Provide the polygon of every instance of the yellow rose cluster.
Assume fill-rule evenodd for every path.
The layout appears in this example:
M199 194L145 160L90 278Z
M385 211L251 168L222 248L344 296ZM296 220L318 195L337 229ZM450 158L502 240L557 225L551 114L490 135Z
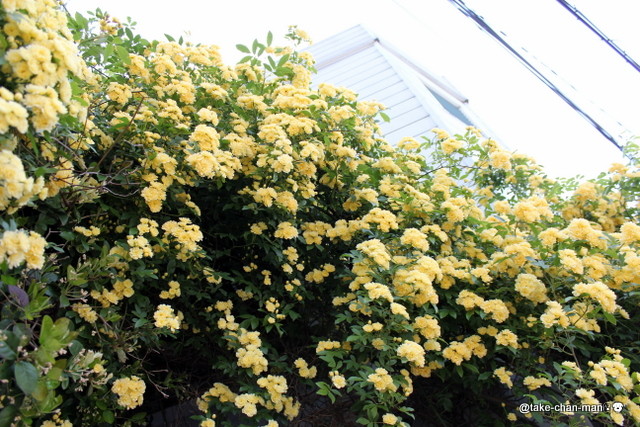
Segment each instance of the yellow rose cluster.
M13 213L19 208L25 205L36 196L41 200L45 199L48 193L47 189L44 185L44 180L42 176L35 180L31 177L27 177L23 164L19 157L8 150L0 150L0 211L6 210L9 213Z
M410 362L415 365L422 368L425 364L425 352L424 348L417 343L409 340L405 340L397 349L397 353L399 357L406 358Z
M203 235L198 225L192 223L190 219L182 217L177 221L167 221L161 227L165 234L162 241L167 244L172 243L179 252L176 258L182 261L184 261L197 256L196 252L200 249L198 242L203 239Z
M169 328L172 332L176 332L180 327L180 319L176 316L172 307L166 304L159 304L154 314L155 326L159 328Z
M181 296L180 283L176 281L171 281L167 284L169 284L169 289L167 290L163 290L160 294L160 298L163 299L172 299Z
M57 8L53 0L42 1L3 1L3 8L7 13L4 31L7 35L8 49L5 54L6 61L2 66L3 73L11 83L17 84L14 94L8 93L3 94L0 106L7 114L2 114L0 121L0 132L5 133L10 126L25 134L30 123L37 132L53 129L62 114L70 112L81 117L86 115L86 107L73 98L68 76L73 75L87 79L91 76L85 64L81 59L69 28L65 14Z
M113 382L111 390L114 393L118 396L118 404L128 409L132 409L143 404L143 396L146 389L146 386L143 380L136 376L132 376L130 377L121 378Z
M117 279L114 284L112 290L104 288L101 292L94 288L90 293L91 297L101 303L103 307L108 307L112 304L117 304L124 298L129 298L134 295L133 282L131 279Z
M371 258L376 264L385 269L388 269L390 266L391 257L384 244L380 240L376 239L372 239L365 242L361 243L357 245L357 249L361 250L365 254Z
M448 347L443 350L443 356L459 366L463 360L469 360L473 356L481 358L487 355L487 349L481 341L481 337L477 335L473 335L466 338L464 341L460 342L452 341Z
M27 232L23 230L18 230L14 231L6 231L0 235L0 263L7 262L9 268L15 268L26 262L26 267L32 269L39 269L43 267L45 261L44 254L44 250L47 243L45 239L36 232Z
M98 317L97 313L92 309L92 307L87 304L80 303L72 304L72 308L81 318L90 323L94 323L97 321Z
M393 379L389 374L387 370L383 368L376 368L374 372L367 377L368 382L372 383L377 391L384 392L397 390L397 386L394 384Z
M527 273L518 275L515 285L516 291L526 298L537 304L546 302L548 298L546 294L547 290L544 284L533 275Z
M314 366L310 367L304 359L299 358L294 361L294 365L298 370L299 375L304 378L312 379L316 377L317 373L317 368Z
M260 333L258 332L249 332L245 330L241 330L241 333L238 339L243 346L236 351L237 362L239 367L251 369L254 374L257 375L267 370L268 366L268 362L260 348L262 342L259 337Z

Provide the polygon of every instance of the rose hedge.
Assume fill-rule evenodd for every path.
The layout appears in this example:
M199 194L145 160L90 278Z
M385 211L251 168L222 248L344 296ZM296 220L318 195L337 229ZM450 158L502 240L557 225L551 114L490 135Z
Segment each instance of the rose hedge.
M421 143L408 137L392 148L380 135L376 123L381 105L359 100L353 91L324 84L312 87L313 60L308 53L272 46L272 38L237 48L248 54L237 66L224 65L216 48L177 41L149 42L106 13L68 16L51 0L2 0L0 12L0 264L2 300L0 355L0 424L64 425L141 424L164 403L198 398L202 425L328 425L332 422L399 425L413 418L498 425L513 421L571 423L579 417L560 412L520 414L520 403L623 404L624 409L581 414L594 420L619 424L640 422L638 335L640 266L636 145L628 146L629 165L616 165L593 181L553 180L528 156L510 153L472 127L453 137L438 129ZM292 27L288 38L297 45L306 35Z

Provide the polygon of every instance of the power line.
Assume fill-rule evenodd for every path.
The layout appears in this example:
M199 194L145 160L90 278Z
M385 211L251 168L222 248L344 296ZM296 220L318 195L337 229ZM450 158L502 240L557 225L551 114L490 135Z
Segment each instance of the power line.
M572 83L566 80L562 75L557 72L534 54L526 49L522 47L520 49L525 52L530 54L530 58L531 58L538 64L556 77L558 77L556 81L560 81L574 93L580 96L579 89L575 87ZM584 96L584 100L589 104L599 111L605 116L625 131L630 132L626 125L622 123L614 117L606 110L604 108L597 105L592 98Z
M609 38L578 9L564 0L556 0L575 17L599 37L610 47L630 64L636 71L640 72L640 65L634 60L611 39Z
M520 50L529 55L530 61L537 64L557 78L556 81L561 83L573 93L577 95L581 95L580 91L570 82L539 58L531 51L520 45ZM608 119L613 122L621 128L617 132L624 131L630 134L632 133L627 127L627 126L619 121L603 108L598 105L589 97L583 97L584 101L600 112ZM503 36L508 37L503 31L499 31Z
M449 0L466 16L470 18L479 25L481 29L490 35L512 54L533 74L565 102L593 126L601 134L613 144L617 148L622 151L623 149L609 132L605 129L594 119L577 105L568 97L552 82L543 74L539 71L525 58L518 52L502 37L486 23L484 19L467 6L463 0Z

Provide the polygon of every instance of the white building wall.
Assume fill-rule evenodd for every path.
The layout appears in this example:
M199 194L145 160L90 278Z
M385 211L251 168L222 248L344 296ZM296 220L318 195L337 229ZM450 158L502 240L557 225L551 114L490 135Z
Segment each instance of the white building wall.
M428 87L444 97L464 113L465 98L453 89L443 80L436 80L432 75L409 62L406 57L393 48L382 43L371 33L362 26L356 26L318 43L307 49L315 57L317 73L313 79L313 84L328 83L338 86L344 86L358 93L360 99L378 101L388 107L385 111L391 121L379 123L383 134L390 143L396 143L403 137L433 136L430 130L436 127L444 129L451 133L463 132L466 124L447 111L426 87Z

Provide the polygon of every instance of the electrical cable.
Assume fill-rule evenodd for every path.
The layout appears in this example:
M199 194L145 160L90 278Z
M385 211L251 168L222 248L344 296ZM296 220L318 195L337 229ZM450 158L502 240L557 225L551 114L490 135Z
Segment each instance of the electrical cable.
M640 72L640 65L634 60L611 39L609 38L578 9L564 0L556 0L575 17L586 26L600 38L610 47L630 64L636 71Z
M558 81L574 93L580 95L579 91L576 87L543 61L537 57L534 53L523 47L520 47L520 50L528 54L531 62L534 62L556 77L556 82ZM615 118L607 111L603 108L597 105L592 99L586 97L583 99L596 109L612 122L613 122L620 127L619 131L622 130L630 134L632 133L625 125ZM503 36L508 37L504 32L500 31Z
M587 121L601 134L617 148L621 151L623 151L622 147L611 134L587 113L584 111L562 92L558 87L539 71L525 58L518 52L502 37L486 23L482 17L477 14L465 4L463 0L449 0L466 16L472 19L481 29L489 34L521 62L524 66L542 82Z

